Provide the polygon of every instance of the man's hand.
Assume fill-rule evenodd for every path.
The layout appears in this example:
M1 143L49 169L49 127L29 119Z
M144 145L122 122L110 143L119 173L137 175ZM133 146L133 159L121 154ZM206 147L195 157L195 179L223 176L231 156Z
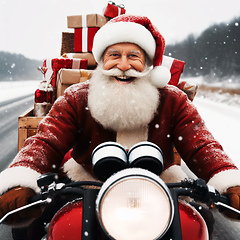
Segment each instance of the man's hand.
M229 197L231 206L232 207L238 210L240 210L240 186L235 186L237 187L232 187L227 190L226 195ZM236 219L240 220L240 215L230 210L225 210L224 209L223 214L230 218L235 219Z
M0 218L1 218L10 211L23 206L27 204L29 199L35 195L35 193L31 188L23 187L17 187L10 190L4 194L0 197ZM5 221L6 224L14 224L19 223L22 221L27 220L32 218L36 218L40 217L42 212L40 208L34 207L36 208L30 208L19 212L14 214L13 215L8 217Z

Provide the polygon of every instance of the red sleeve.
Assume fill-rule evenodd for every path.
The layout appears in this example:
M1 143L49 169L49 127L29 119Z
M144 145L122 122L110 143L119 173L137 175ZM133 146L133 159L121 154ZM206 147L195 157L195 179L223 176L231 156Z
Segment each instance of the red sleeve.
M177 103L175 106L175 111L174 135L174 143L178 151L188 166L197 176L202 178L208 181L212 176L220 171L231 169L237 169L229 157L227 156L219 142L215 140L213 136L209 131L206 126L203 120L199 114L195 106L187 99L186 95L182 95L178 99Z

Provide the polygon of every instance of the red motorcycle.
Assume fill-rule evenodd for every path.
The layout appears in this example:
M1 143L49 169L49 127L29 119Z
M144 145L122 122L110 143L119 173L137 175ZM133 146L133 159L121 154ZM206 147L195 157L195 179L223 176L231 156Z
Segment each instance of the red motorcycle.
M121 145L112 142L108 142L98 146L93 152L92 157L95 175L105 183L97 182L75 182L65 183L61 182L56 178L56 174L44 174L38 180L38 184L41 189L41 193L32 199L30 204L10 212L0 220L1 223L10 215L36 205L47 205L49 209L56 209L56 212L46 225L46 234L41 240L51 240L69 239L74 240L98 240L105 239L128 240L144 240L163 239L186 240L205 240L209 239L208 229L206 223L203 218L197 210L185 201L179 200L179 196L188 196L211 207L216 206L232 208L228 206L229 201L225 196L221 195L213 188L207 185L204 180L198 179L197 180L187 179L179 183L175 183L165 184L159 176L163 168L163 162L162 153L157 145L147 142L143 142L136 145L127 152ZM53 207L61 202L61 207ZM111 172L105 171L111 168Z

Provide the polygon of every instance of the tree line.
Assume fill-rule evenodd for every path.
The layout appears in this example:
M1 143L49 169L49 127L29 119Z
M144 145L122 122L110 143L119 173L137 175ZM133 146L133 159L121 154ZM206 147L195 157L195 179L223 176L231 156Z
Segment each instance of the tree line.
M204 31L197 37L194 37L191 33L186 39L181 42L171 45L166 45L165 55L169 55L173 57L186 62L183 74L185 76L203 76L207 75L219 78L223 78L227 76L240 76L240 17L233 19L230 23L226 23L216 24L211 26Z
M7 52L0 51L0 81L4 81L27 80L35 80L40 79L42 78L42 74L37 70L37 67L42 65L42 61L35 60L27 58L20 54L14 54Z

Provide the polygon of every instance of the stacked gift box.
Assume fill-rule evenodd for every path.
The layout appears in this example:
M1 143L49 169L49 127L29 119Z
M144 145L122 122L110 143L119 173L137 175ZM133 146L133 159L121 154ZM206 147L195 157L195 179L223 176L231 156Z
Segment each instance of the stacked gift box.
M67 57L71 54L75 53L73 57L81 58L85 57L88 61L88 69L94 69L97 65L92 54L93 39L97 31L105 24L111 19L119 15L127 13L123 5L118 5L111 1L110 1L104 11L103 15L96 14L92 14L69 16L67 18L67 24L68 28L73 29L75 33L63 32L62 35L62 40L61 55Z
M68 16L67 19L68 24L68 28L73 28L74 30L74 52L77 53L85 53L87 52L92 53L93 39L96 33L107 21L106 17L98 14L88 14L86 15Z
M92 53L93 41L95 35L98 30L112 18L125 13L126 11L123 5L118 5L111 1L110 1L104 11L104 15L96 14L86 14L70 16L67 17L67 25L69 29L73 29L73 33L62 32L62 38L61 57L68 59L87 59L87 71L81 71L80 69L77 77L77 70L72 70L60 71L57 77L57 97L62 94L67 85L71 85L77 81L81 81L91 78L92 70L96 68L97 64ZM86 77L86 72L88 72L88 77ZM62 86L62 90L60 90L60 86ZM80 75L81 80L78 80ZM70 83L68 80L72 79Z
M73 29L74 33L63 32L62 37L61 58L45 59L40 70L44 73L44 81L40 83L39 87L35 93L35 99L34 110L35 116L41 117L47 114L52 104L56 98L63 94L64 90L70 85L88 80L92 74L92 70L96 68L97 64L92 53L93 40L96 33L110 19L126 12L123 5L118 6L113 2L109 2L104 11L104 15L94 14L67 16L67 24L68 28Z

